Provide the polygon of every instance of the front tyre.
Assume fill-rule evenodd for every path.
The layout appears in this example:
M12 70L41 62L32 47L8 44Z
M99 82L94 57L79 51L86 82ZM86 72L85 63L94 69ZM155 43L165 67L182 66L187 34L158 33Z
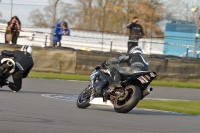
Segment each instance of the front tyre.
M115 98L114 107L115 111L119 113L126 113L133 109L138 103L140 101L141 97L141 91L139 87L138 86L130 85L126 87L125 88L125 94L122 96L118 96Z
M94 89L90 86L87 87L87 88L82 91L77 100L76 104L78 108L80 108L84 109L90 106L90 105L89 101L90 103L91 90Z

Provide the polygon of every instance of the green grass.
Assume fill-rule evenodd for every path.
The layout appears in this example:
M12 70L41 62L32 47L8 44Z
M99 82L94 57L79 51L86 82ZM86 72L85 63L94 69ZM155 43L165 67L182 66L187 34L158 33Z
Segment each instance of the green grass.
M168 111L182 113L196 115L200 115L200 101L170 101L152 100L141 100L137 106L137 108L141 108L152 109ZM73 80L88 81L90 80L88 75L84 75L66 74L53 73L39 72L30 72L29 76L27 77L32 78L41 78L54 79ZM156 80L151 83L152 86L165 86L172 87L191 88L200 88L200 84L194 83L180 82L162 81L158 81Z
M185 82L181 82L167 81L163 81L155 80L153 81L152 81L151 85L154 86L161 86L172 87L187 88L193 88L200 89L200 84L199 83Z
M139 108L153 109L167 111L182 113L187 114L196 115L200 115L200 101L169 101L153 100L141 100L136 107Z
M28 77L31 78L42 78L51 79L55 79L70 80L75 80L86 81L90 81L90 77L85 75L81 75L69 74L63 74L55 73L39 72L33 72L33 71L29 73Z
M84 75L68 74L51 73L43 72L35 72L31 71L28 77L31 78L40 78L55 79L72 80L89 81L90 81L90 79L89 75ZM162 86L171 87L188 88L195 88L200 89L200 85L199 83L183 82L164 81L161 81L156 80L152 81L151 85L154 86Z

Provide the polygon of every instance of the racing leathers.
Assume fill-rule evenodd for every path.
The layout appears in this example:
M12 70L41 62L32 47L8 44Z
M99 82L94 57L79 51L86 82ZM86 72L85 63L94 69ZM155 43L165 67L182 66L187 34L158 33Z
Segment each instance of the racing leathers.
M27 77L30 71L34 65L34 64L31 54L27 52L23 51L16 50L14 51L10 51L4 50L1 52L2 56L1 54L1 59L5 58L9 58L11 57L15 59L13 60L19 64L19 66L17 67L15 67L15 71L12 74L13 79L14 83L12 82L8 82L10 81L5 82L5 85L9 85L7 86L12 90L17 92L21 89L22 85L22 79Z
M149 64L146 58L142 56L143 55L139 53L136 53L132 54L126 54L110 59L109 60L104 62L101 64L103 67L107 67L111 66L110 69L110 74L112 81L109 86L110 89L114 89L115 87L119 87L121 86L120 81L121 81L121 77L122 73L130 74L139 71L149 71ZM124 67L112 67L113 65L118 64L118 65L122 64L124 63L127 65Z

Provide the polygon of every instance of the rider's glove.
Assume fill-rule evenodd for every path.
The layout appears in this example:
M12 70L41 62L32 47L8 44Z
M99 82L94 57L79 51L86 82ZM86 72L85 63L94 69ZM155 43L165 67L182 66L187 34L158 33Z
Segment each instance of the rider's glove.
M99 65L95 67L95 71L96 70L102 69L102 67L103 66Z
M105 61L100 65L104 68L107 68L108 65L106 61Z

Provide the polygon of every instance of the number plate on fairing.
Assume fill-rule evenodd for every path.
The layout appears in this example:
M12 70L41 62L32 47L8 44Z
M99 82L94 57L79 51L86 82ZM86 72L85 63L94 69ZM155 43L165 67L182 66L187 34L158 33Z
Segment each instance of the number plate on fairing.
M139 77L137 79L143 84L150 82L156 77L156 73L152 72L148 73L150 74L146 74Z

